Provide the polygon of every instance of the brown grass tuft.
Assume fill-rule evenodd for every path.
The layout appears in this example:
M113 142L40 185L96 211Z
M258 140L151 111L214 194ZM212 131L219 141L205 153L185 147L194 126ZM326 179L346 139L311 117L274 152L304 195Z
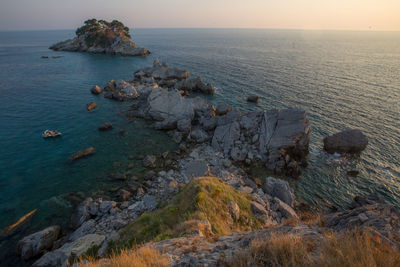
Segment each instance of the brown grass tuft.
M381 241L379 237L356 229L357 230L347 231L341 234L329 233L325 233L322 239L306 239L296 234L284 233L272 236L266 240L253 241L250 250L241 254L230 260L230 266L236 267L253 266L273 266L271 267L286 266L296 267L305 266L314 266L335 267L339 266L364 267L373 267L378 266L391 267L400 266L400 251L393 249L387 244Z
M130 250L122 250L119 254L114 254L110 257L106 259L102 259L96 261L92 259L86 259L86 263L78 264L79 267L163 267L168 266L168 257L162 255L158 250L152 249L148 247L139 248Z
M271 236L268 240L261 240L253 241L249 252L241 254L231 261L231 266L241 267L250 266L269 266L273 267L278 266L306 266L311 264L312 260L309 254L309 248L307 244L300 236L292 234L280 234Z

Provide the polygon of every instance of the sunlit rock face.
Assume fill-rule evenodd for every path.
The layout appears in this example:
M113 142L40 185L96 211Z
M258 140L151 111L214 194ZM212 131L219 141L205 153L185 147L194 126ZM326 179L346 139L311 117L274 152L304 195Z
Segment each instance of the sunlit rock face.
M147 49L141 48L132 41L132 37L129 33L129 28L117 20L110 22L103 20L90 19L86 21L84 25L76 30L76 37L68 40L57 43L51 46L50 49L57 51L84 52L95 53L100 53L127 56L144 56L150 53Z

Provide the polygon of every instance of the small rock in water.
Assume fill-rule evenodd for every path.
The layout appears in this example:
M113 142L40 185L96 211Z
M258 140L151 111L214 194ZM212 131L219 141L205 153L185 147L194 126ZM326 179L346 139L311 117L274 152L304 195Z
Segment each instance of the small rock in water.
M107 122L108 123L105 123L99 126L98 129L100 131L102 131L111 130L113 127L111 123Z
M349 170L351 171L347 171L347 173L349 176L356 177L359 173L359 171L355 170Z
M101 94L102 92L102 88L97 85L95 85L95 86L91 88L91 93L97 95Z
M86 105L88 111L90 111L96 108L97 108L97 104L95 102L91 102Z
M153 155L150 155L146 156L143 160L143 165L146 167L155 167L156 159L157 158Z
M250 95L252 96L248 96L247 101L250 102L257 103L259 99L260 98L256 95Z
M123 129L118 132L122 135L124 135L126 132L126 130Z
M232 111L232 107L226 104L219 104L216 108L216 115L220 116L224 115L229 112Z
M47 56L41 56L41 58L46 59L50 58Z
M134 162L130 162L127 167L129 168L127 169L131 169L134 168L135 165Z
M129 191L122 189L119 192L119 193L121 201L125 201L129 199L131 195L131 193Z
M110 174L110 179L114 180L118 180L122 181L127 179L127 176L121 173L116 173L114 174Z
M69 158L72 160L74 160L88 156L95 153L96 151L94 147L91 147L87 148L83 150L79 151Z
M165 159L168 157L169 153L169 151L166 151L162 153L162 157Z

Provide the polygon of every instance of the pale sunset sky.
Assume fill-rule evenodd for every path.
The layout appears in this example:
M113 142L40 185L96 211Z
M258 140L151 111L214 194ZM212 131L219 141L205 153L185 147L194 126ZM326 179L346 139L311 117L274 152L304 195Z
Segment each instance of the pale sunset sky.
M129 27L146 28L266 28L291 29L322 29L351 30L381 30L400 31L400 0L203 0L199 1L188 0L59 0L0 0L0 30L31 30L54 29L73 29L82 24L84 20L92 17L107 20L118 19Z

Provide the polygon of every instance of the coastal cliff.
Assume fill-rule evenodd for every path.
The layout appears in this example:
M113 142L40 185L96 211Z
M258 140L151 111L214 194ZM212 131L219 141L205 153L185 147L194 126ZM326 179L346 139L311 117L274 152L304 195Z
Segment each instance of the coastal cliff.
M86 260L95 258L100 260L87 266L114 266L122 259L112 253L122 251L126 266L327 266L351 266L349 259L357 260L368 254L367 264L374 261L379 267L382 259L390 267L399 263L400 215L394 207L376 196L357 197L349 208L344 210L324 213L316 212L310 207L296 198L294 191L283 176L299 177L307 164L311 124L308 120L305 111L296 109L257 111L246 113L225 104L213 106L200 96L190 97L191 92L213 94L215 88L200 77L192 78L188 70L173 68L156 60L151 67L136 71L130 80L112 80L101 90L96 90L96 94L103 94L108 99L131 102L131 109L124 114L130 119L142 118L153 122L154 128L167 132L180 147L175 151L166 151L160 155L148 155L142 160L146 171L140 178L127 171L115 174L113 178L124 182L117 198L112 199L99 196L84 199L76 208L71 218L70 227L60 232L59 226L52 226L27 236L18 243L18 252L23 259L32 261L34 266L67 266L70 262L81 261L76 265L84 265ZM370 244L369 250L358 250L352 255L345 254L364 244ZM149 260L157 260L161 262L140 264L144 250ZM255 177L250 174L252 168L262 168L262 174ZM345 258L339 265L335 260L341 256ZM279 249L286 252L279 256Z
M92 19L85 21L84 25L76 30L76 37L68 40L57 43L51 46L50 49L57 51L84 52L93 53L111 54L125 56L144 56L150 53L147 49L141 48L135 43L132 40L128 27L124 26L124 24L116 20L109 22L102 20Z

